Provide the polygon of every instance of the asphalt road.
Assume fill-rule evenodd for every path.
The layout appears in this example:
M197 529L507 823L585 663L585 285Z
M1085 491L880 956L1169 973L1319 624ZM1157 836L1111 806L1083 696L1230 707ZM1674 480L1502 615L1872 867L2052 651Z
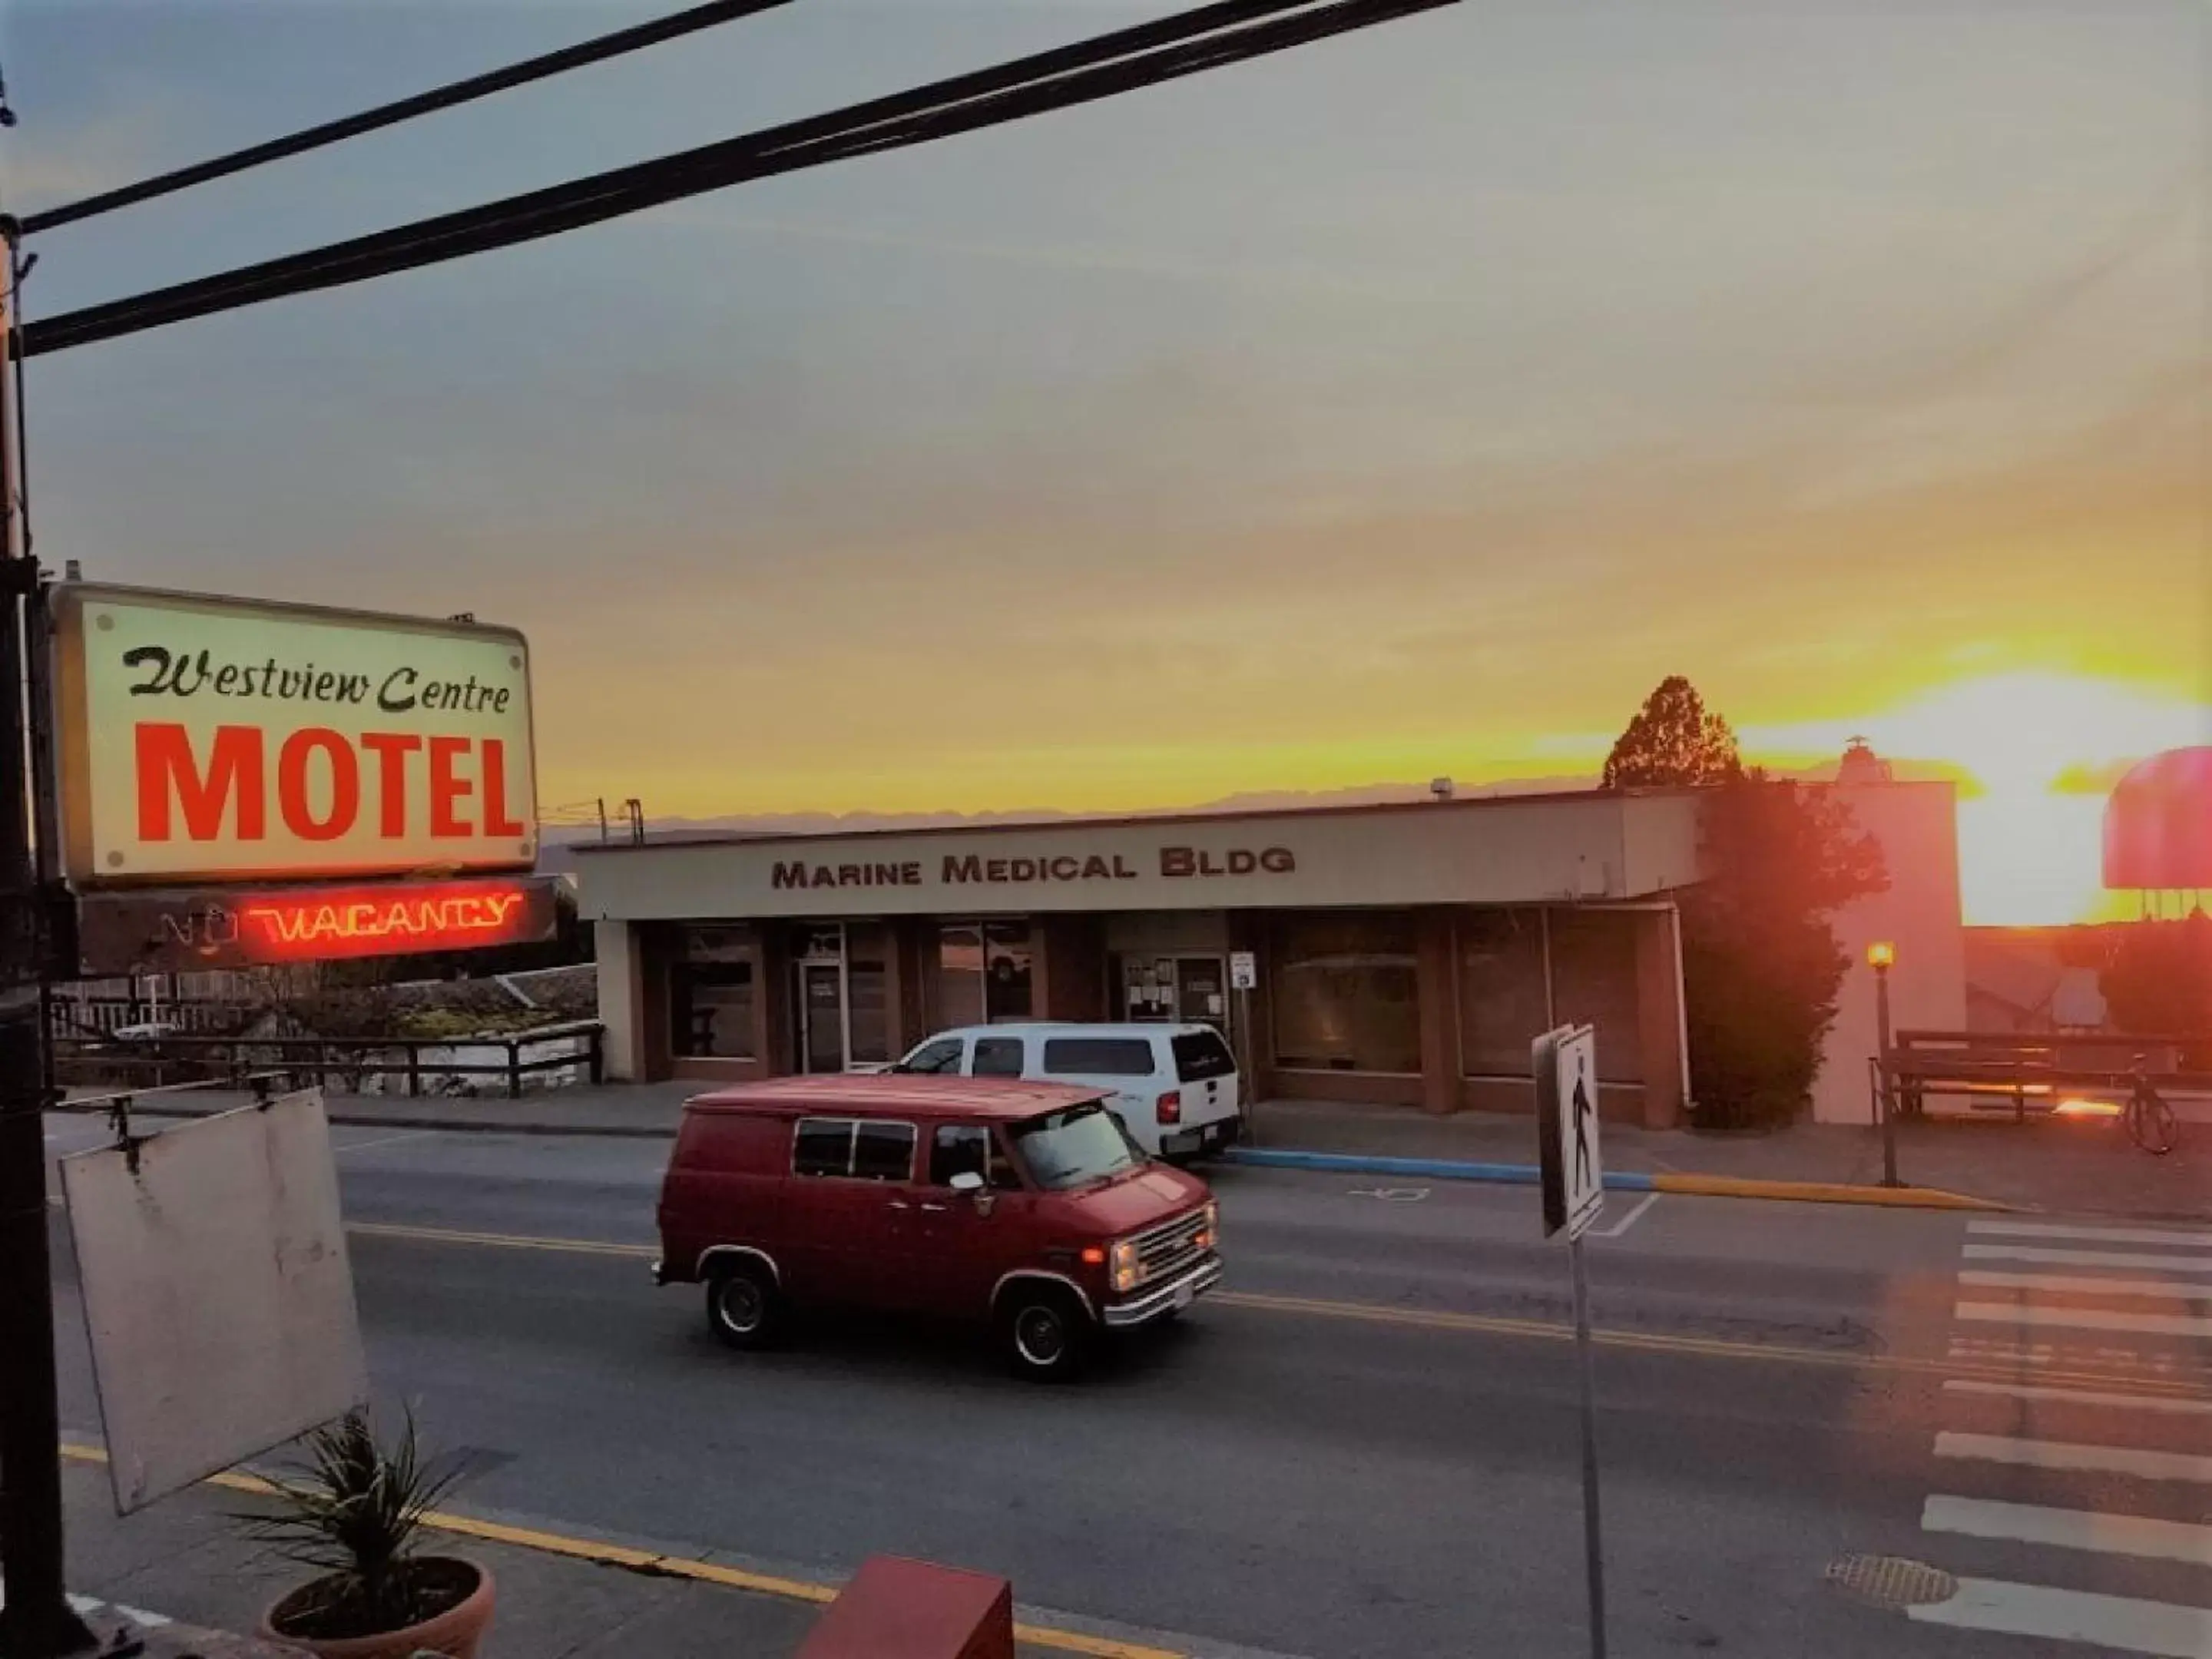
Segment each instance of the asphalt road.
M1211 1644L1328 1659L1419 1654L1568 1655L1586 1652L1576 1370L1564 1252L1540 1241L1532 1191L1243 1170L1218 1172L1228 1281L1181 1323L1133 1341L1079 1389L1022 1385L969 1334L848 1319L809 1321L783 1352L740 1357L708 1336L695 1290L650 1285L651 1213L665 1144L356 1130L337 1132L360 1302L379 1392L412 1401L429 1436L476 1460L459 1505L559 1530L691 1545L796 1571L843 1570L882 1550L1004 1572L1024 1601ZM1630 1659L1703 1650L1780 1656L2081 1654L2081 1646L1908 1620L1824 1583L1829 1565L1853 1551L1910 1558L2021 1593L1977 1622L2048 1631L2086 1607L2132 1632L2129 1608L2212 1607L2203 1480L2018 1466L1984 1456L1990 1442L2085 1438L2080 1405L2053 1431L2009 1388L2051 1379L2135 1400L2212 1400L2203 1320L2152 1329L2042 1329L1963 1314L1972 1249L2090 1242L1972 1232L1960 1215L1614 1194L1590 1255L1612 1651ZM2146 1552L1969 1534L2009 1528L2008 1503L2161 1516L2179 1528ZM2211 1419L2163 1405L2097 1412L2102 1438L2185 1449ZM98 1423L72 1284L63 1284L64 1419L83 1431ZM98 1141L96 1125L55 1119L53 1152Z

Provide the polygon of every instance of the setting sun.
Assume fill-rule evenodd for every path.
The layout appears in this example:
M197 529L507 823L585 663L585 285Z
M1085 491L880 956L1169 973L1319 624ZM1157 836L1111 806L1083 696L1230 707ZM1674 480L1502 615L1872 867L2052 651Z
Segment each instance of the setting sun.
M1834 753L1853 735L1862 735L1903 772L1954 776L1960 785L1960 827L1961 876L1966 921L1974 925L2045 925L2135 913L2132 896L2106 892L2100 884L2101 824L2106 793L2125 764L2160 750L2203 741L2212 709L2109 678L2049 671L1997 674L1957 682L1855 720L1745 727L1746 750L1787 763Z

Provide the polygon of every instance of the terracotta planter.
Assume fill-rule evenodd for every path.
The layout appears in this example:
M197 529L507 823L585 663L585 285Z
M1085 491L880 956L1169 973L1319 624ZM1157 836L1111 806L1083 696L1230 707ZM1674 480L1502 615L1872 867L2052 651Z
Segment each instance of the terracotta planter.
M286 1604L313 1586L303 1586L273 1604L264 1615L258 1632L264 1638L310 1652L323 1659L410 1659L424 1650L452 1659L477 1659L478 1649L490 1622L495 1602L495 1582L488 1568L452 1558L425 1557L422 1561L465 1568L476 1576L475 1588L465 1599L433 1618L406 1629L385 1634L336 1639L315 1639L280 1630L276 1622Z

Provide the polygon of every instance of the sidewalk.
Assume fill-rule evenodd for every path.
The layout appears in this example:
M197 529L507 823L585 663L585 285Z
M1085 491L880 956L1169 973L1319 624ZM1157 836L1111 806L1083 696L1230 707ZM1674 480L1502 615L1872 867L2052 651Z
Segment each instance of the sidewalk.
M2180 1147L2161 1158L2135 1150L2115 1120L1923 1121L1899 1124L1898 1165L1902 1181L2029 1209L2163 1219L2212 1218L2212 1121L2185 1112ZM522 1099L330 1096L332 1121L341 1126L672 1138L684 1099L708 1086L694 1081L641 1085L611 1084L528 1093ZM1438 1117L1412 1109L1299 1100L1261 1102L1252 1115L1256 1143L1266 1149L1520 1164L1535 1162L1534 1120L1527 1115L1465 1113ZM1872 1187L1882 1178L1881 1138L1873 1127L1804 1124L1764 1134L1724 1135L1606 1125L1602 1139L1607 1170ZM249 1096L209 1091L143 1097L133 1109L142 1115L197 1115L243 1103Z
M742 1659L793 1653L817 1613L808 1605L487 1543L433 1538L428 1549L464 1554L491 1570L499 1602L485 1659L609 1659L647 1653L675 1659ZM258 1506L251 1496L207 1486L190 1488L127 1518L114 1516L104 1469L71 1462L64 1470L71 1592L193 1625L250 1633L266 1606L307 1575L242 1537L229 1515Z
M489 1569L495 1582L496 1610L483 1659L781 1659L794 1653L819 1616L828 1584L792 1580L792 1595L770 1595L562 1553L552 1546L580 1543L517 1528L508 1535L544 1538L541 1547L523 1547L477 1537L428 1536L424 1553L460 1554ZM96 1464L72 1459L63 1466L70 1592L106 1604L97 1620L102 1631L112 1626L117 1612L144 1614L221 1631L250 1633L269 1603L309 1575L243 1537L232 1516L262 1507L255 1496L207 1484L171 1496L129 1517L114 1516L105 1470ZM1130 1659L1177 1659L1178 1651L1055 1628L1019 1644L1021 1659L1065 1659L1068 1653L1130 1655ZM750 1570L677 1547L609 1540L607 1553L619 1559L629 1549L744 1577Z
M2182 1145L2171 1155L2156 1158L2133 1147L2116 1120L2033 1121L1938 1120L1898 1125L1898 1167L1901 1181L2027 1209L2165 1219L2203 1219L2212 1215L2212 1124L2184 1123ZM1601 1139L1607 1170L1873 1187L1884 1173L1881 1134L1873 1127L1803 1123L1765 1134L1716 1134L1607 1123ZM1257 1142L1263 1148L1528 1164L1538 1157L1534 1117L1505 1114L1433 1115L1413 1109L1299 1101L1263 1103L1255 1111Z

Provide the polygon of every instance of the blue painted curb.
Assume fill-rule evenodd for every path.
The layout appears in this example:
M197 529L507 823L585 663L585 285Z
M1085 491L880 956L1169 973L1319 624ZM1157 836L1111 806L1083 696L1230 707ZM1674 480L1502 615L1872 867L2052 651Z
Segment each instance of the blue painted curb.
M1221 1160L1237 1164L1325 1171L1337 1173L1423 1176L1437 1179L1536 1185L1540 1176L1538 1166L1437 1159L1368 1156L1237 1146L1224 1151ZM1653 1175L1642 1172L1606 1172L1602 1183L1607 1189L1639 1192L1656 1191Z

